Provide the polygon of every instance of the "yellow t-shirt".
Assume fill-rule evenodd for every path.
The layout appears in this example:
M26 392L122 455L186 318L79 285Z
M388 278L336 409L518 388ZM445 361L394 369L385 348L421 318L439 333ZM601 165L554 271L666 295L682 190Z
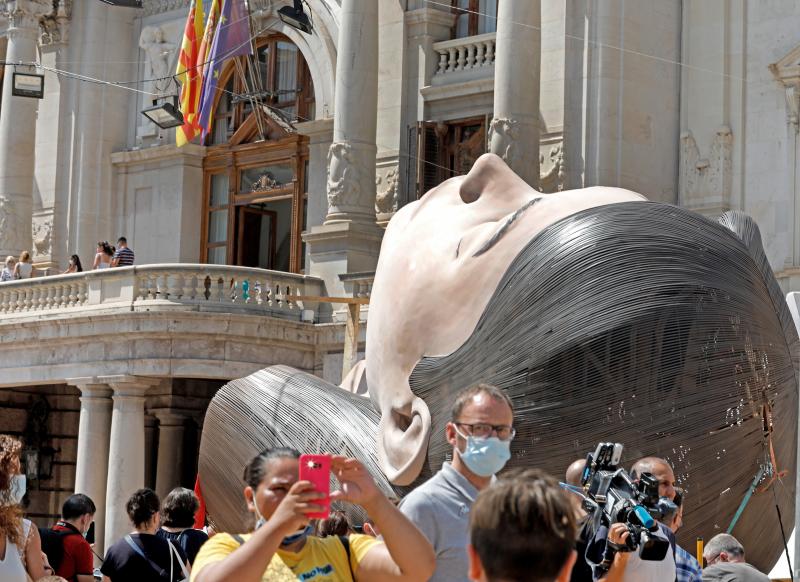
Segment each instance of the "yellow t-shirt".
M349 536L350 554L350 563L348 568L346 551L338 537L321 538L310 535L300 553L293 553L279 549L262 577L262 582L295 582L299 580L303 582L352 582L354 579L351 573L356 571L360 562L372 548L383 543L369 536L356 534ZM192 581L208 565L222 560L238 548L240 544L230 534L220 533L208 540L201 548L192 565ZM241 538L247 542L252 534L242 534Z

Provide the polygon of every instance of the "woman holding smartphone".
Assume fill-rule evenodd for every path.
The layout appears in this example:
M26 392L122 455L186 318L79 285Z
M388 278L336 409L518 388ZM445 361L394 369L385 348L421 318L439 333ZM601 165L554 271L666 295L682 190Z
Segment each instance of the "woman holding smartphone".
M202 547L193 565L192 582L221 582L229 580L244 582L276 582L312 579L316 582L374 582L425 581L434 573L435 557L432 546L418 529L382 494L363 465L357 459L331 456L331 471L341 484L341 489L330 494L330 501L345 501L361 505L384 534L383 542L369 536L353 534L348 538L314 536L308 515L323 511L325 494L316 491L312 483L299 480L299 453L289 447L264 450L247 465L244 475L244 496L249 509L257 519L255 531L251 534L217 534Z

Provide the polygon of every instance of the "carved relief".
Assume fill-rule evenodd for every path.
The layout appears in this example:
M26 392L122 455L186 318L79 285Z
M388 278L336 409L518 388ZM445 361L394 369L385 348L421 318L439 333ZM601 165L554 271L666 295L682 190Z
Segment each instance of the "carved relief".
M359 171L352 153L353 148L351 144L343 142L333 142L329 148L327 160L328 164L327 193L329 207L351 206L357 204L360 194Z
M23 219L13 202L13 200L5 196L0 196L0 248L10 250L13 252L21 252L28 243L23 235Z
M380 175L376 177L376 191L377 189L375 209L377 214L388 214L396 211L398 204L398 169L395 167L390 170L383 179Z
M52 252L52 236L53 220L52 216L41 216L33 218L32 233L34 252L35 257L45 256L49 257Z
M490 150L502 158L506 163L512 167L517 167L516 163L518 155L517 141L519 136L518 126L519 122L516 120L508 118L494 118L491 122L489 130L489 136Z
M169 11L188 7L190 4L190 0L144 0L143 5L144 15L146 16L164 13Z
M566 174L564 163L563 145L559 144L550 148L549 155L549 161L550 167L545 171L540 174L539 188L542 192L549 193L559 191L563 191L564 187ZM540 168L546 167L545 160L545 156L540 153Z
M40 44L44 47L68 42L69 23L72 13L72 0L54 0L52 12L41 19L40 26L41 29Z
M252 184L251 189L252 192L258 192L276 189L283 187L286 184L283 184L276 178L272 172L266 171Z
M714 198L713 204L721 206L726 205L730 197L731 189L732 157L732 133L729 127L721 126L717 131L710 148L708 158L702 158L695 140L690 131L682 132L680 151L680 198L683 203L695 208L703 199Z
M165 41L163 28L157 26L145 26L140 33L139 46L145 53L148 70L146 74L148 78L155 79L152 84L153 90L160 93L165 92L172 81L171 74L174 54L177 49L176 45Z

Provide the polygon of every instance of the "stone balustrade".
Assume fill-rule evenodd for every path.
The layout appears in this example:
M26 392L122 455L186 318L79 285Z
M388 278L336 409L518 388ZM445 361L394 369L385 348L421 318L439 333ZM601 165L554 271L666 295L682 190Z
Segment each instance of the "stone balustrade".
M314 322L317 317L318 304L300 301L296 304L286 296L325 296L324 285L322 279L289 273L242 267L198 264L163 264L116 268L6 282L0 284L0 318L21 316L67 310L117 309L123 307L130 311L146 311L154 307L185 310L239 313L259 313L283 318Z
M438 66L433 81L448 81L457 73L480 70L486 71L489 75L493 69L495 60L495 32L486 34L433 43L433 48L438 56ZM464 75L456 75L460 77Z
M357 298L368 299L370 296L375 276L375 272L358 272L358 273L339 274L339 278L342 282L348 295Z

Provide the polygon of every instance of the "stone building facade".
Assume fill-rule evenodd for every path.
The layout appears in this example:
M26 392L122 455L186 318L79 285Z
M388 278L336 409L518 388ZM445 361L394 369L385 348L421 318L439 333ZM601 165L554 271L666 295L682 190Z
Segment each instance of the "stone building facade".
M462 173L486 150L502 155L527 181L546 192L595 185L621 186L713 216L729 209L743 209L758 221L770 260L786 292L800 287L800 186L797 137L800 96L800 7L791 0L752 3L736 0L308 0L315 31L308 36L284 24L276 15L285 0L249 0L255 57L229 62L222 76L212 132L207 140L176 148L173 131L157 129L139 111L177 90L172 80L189 0L144 0L143 10L113 7L95 0L3 0L0 4L0 47L6 62L0 106L0 256L30 250L40 274L60 272L74 253L89 266L97 242L126 235L136 252L137 267L8 283L0 286L0 430L26 436L37 451L54 449L53 468L34 483L29 511L42 522L54 517L64 496L77 488L96 498L106 543L125 528L120 503L135 484L149 484L161 492L193 481L198 433L208 400L225 381L278 362L340 380L345 332L341 305L291 297L368 296L384 225L396 210L448 177ZM13 71L43 73L45 95L41 100L11 95ZM48 411L43 424L31 410Z

